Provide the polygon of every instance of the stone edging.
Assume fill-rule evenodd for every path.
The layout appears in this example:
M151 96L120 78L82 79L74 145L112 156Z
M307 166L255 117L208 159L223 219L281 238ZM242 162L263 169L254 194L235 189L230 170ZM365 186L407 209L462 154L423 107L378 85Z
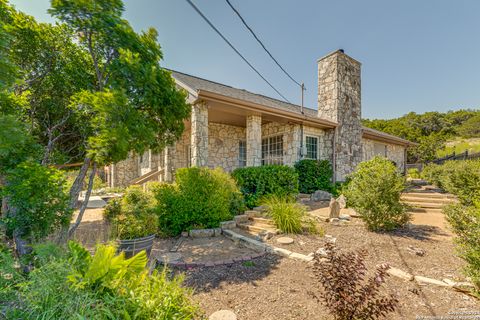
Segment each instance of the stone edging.
M400 269L394 267L390 267L387 271L388 274L394 277L399 278L406 281L414 281L420 285L427 285L427 284L446 287L473 287L473 284L466 282L456 282L452 280L448 279L439 280L435 279L411 274L407 272Z
M176 261L168 262L164 264L157 259L157 266L161 266L165 265L170 268L180 269L185 270L190 270L196 268L204 267L225 266L230 266L236 263L250 261L262 257L267 253L264 252L262 253L258 253L226 260L211 261L203 262L193 262L187 263L180 261Z
M306 255L294 252L281 248L275 247L239 234L231 230L224 229L223 234L235 242L241 244L246 247L263 254L270 253L296 260L307 262L313 261L313 254Z

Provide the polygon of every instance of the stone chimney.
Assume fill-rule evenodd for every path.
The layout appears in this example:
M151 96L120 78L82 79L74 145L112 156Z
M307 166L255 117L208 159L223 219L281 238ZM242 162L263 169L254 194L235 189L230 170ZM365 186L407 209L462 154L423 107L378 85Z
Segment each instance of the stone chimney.
M318 60L318 117L336 122L338 126L333 140L335 181L344 181L346 175L354 171L355 167L362 161L362 149L361 142L362 136L361 113L361 64L357 61L347 55L340 49Z

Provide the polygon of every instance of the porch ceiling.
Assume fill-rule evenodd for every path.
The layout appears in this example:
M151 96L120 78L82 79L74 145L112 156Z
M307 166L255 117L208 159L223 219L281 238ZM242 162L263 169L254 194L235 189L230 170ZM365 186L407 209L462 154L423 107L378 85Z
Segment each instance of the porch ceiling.
M247 116L252 114L252 112L244 109L238 108L218 102L209 101L209 122L221 123L224 124L242 127L246 127L246 120ZM298 121L294 121L287 119L284 117L267 114L257 113L262 115L262 124L271 122L286 123L301 123Z
M271 122L304 124L315 127L322 128L334 128L338 125L333 122L315 117L310 115L292 112L287 111L256 104L227 97L213 93L204 91L199 91L197 99L206 101L209 106L209 121L245 127L246 125L246 117L253 114L262 116L262 122L267 123Z

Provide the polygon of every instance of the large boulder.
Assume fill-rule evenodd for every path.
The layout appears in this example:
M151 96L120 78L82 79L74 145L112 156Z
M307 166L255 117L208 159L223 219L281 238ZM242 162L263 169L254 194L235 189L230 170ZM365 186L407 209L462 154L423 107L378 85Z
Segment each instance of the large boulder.
M341 209L347 208L346 207L346 199L344 195L343 194L341 195L337 198L337 202L339 203Z
M329 201L331 198L332 200L332 194L326 191L320 190L316 190L311 196L311 200L314 201Z
M330 212L329 217L330 219L334 219L339 218L340 212L340 206L336 199L332 197L329 204L329 208Z

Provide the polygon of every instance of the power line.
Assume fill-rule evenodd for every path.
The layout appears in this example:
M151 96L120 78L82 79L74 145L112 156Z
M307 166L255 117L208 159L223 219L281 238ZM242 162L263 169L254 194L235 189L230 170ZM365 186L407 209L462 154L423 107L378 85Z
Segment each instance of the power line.
M290 103L290 101L275 88L257 69L241 54L225 36L215 27L212 23L200 10L191 0L186 0L192 7L207 23L239 56L267 83L270 87L286 101Z
M226 1L230 7L237 15L240 19L244 25L250 32L257 41L263 48L271 58L284 73L295 83L302 88L302 84L301 84L292 77L282 66L273 56L271 53L262 42L255 33L252 29L246 22L237 9L233 6L229 0L226 0Z

